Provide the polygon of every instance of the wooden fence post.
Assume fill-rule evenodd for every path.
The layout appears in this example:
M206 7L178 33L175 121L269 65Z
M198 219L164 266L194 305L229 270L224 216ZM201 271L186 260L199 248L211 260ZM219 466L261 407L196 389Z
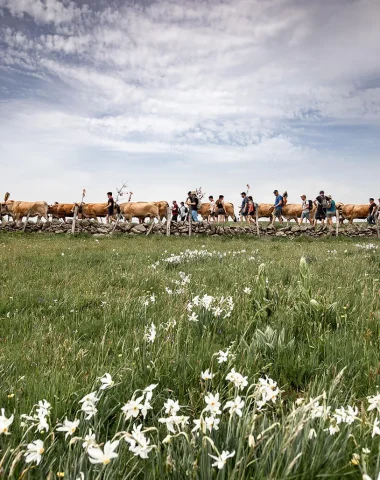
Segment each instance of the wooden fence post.
M171 223L172 219L172 215L170 206L167 207L166 219L167 217L166 234L168 236L170 236Z
M192 234L192 213L190 209L190 205L189 207L189 213L188 211L189 215L189 236L193 235Z
M118 215L115 223L111 233L113 233L115 230L119 222L121 217L121 213L118 213Z
M338 237L339 233L339 224L340 218L339 211L340 210L336 209L336 237Z
M30 214L30 210L29 210L27 215L26 220L23 227L23 233L25 232L27 224L29 220Z
M377 238L380 239L380 231L379 227L380 221L380 213L379 211L377 218L376 224L377 230Z
M151 224L146 234L147 237L151 232L153 228L154 224L154 219L151 219Z
M75 228L76 220L78 212L78 205L75 205L74 210L73 220L71 232L73 235L75 232Z
M258 219L258 206L259 205L255 204L255 212L256 224L257 232L257 236L260 237L260 233Z

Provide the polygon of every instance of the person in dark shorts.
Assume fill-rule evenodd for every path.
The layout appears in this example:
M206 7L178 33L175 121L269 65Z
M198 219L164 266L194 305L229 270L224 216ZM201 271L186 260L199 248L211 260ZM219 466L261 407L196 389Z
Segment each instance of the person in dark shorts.
M108 199L107 206L107 210L106 223L109 223L112 218L114 214L114 200L112 194L112 192L107 192Z
M274 222L277 217L281 224L282 223L283 223L282 211L283 203L283 196L279 194L279 192L277 189L272 192L275 196L275 202L273 206L274 210L273 211L273 224Z
M316 225L318 220L321 221L322 225L324 225L324 222L326 218L326 214L327 210L328 200L325 195L323 190L321 190L318 195L314 201L314 205L318 208L315 214L314 225L315 226Z
M172 212L172 221L173 221L177 222L178 218L179 211L179 207L176 201L176 200L173 201Z
M247 221L248 213L248 198L246 192L242 192L241 195L242 199L241 212L241 219L243 222Z
M377 210L377 206L374 200L374 198L370 198L369 201L369 209L368 213L367 222L369 225L375 225L376 223L375 214Z
M252 196L248 196L248 223L255 223L255 205Z
M226 213L225 208L224 197L223 195L219 195L219 197L217 201L215 202L216 208L216 212L218 217L218 222L225 222L226 218Z

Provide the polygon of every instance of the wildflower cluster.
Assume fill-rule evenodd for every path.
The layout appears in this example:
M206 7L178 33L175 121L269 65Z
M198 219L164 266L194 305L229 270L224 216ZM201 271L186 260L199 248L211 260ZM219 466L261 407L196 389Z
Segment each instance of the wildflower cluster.
M362 244L356 244L355 246L358 248L368 250L376 250L378 249L378 245L371 243L364 243Z
M193 250L187 249L184 251L177 254L163 255L162 259L157 261L150 266L155 271L161 264L166 265L175 265L183 263L188 263L206 259L212 259L212 258L221 260L221 259L229 257L235 257L239 255L246 254L246 250L244 249L236 251L226 251L222 252L214 250L209 252L206 248L202 247L201 249L195 249ZM257 249L254 253L258 253ZM255 259L252 256L251 259Z
M195 322L199 321L199 315L203 312L210 312L213 317L225 319L231 316L231 314L234 308L234 303L232 297L225 297L223 296L219 298L215 297L205 294L203 297L197 296L192 299L187 305L187 311L189 312L188 319Z
M183 272L179 272L179 280L172 280L172 281L176 287L177 288L173 288L167 287L165 289L168 295L178 294L182 294L186 292L186 287L190 284L190 280L191 274L187 275Z

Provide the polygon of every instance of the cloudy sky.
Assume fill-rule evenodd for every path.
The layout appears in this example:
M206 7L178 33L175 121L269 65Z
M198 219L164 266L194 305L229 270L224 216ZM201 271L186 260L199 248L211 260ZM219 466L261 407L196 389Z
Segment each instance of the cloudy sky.
M11 197L19 200L78 201L83 187L87 189L87 201L103 201L107 192L127 180L136 200L182 200L188 190L201 186L207 195L225 193L226 199L238 203L240 191L249 183L256 201L272 201L274 188L289 191L289 202L298 201L301 192L313 199L321 187L340 201L366 203L369 196L379 196L380 152L380 2L376 0L150 0L121 1L105 0L0 0L0 192L11 191Z

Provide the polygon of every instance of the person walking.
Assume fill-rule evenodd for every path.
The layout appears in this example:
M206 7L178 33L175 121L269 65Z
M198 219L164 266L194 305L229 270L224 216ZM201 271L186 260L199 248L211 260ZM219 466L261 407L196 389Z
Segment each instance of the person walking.
M318 208L315 215L314 224L315 227L317 225L317 221L320 220L323 226L326 218L327 204L327 199L325 195L323 190L321 190L318 195L314 201L314 205Z
M374 200L374 198L370 198L369 201L369 208L368 212L367 223L370 225L375 225L376 223L376 218L377 206Z
M225 222L226 216L226 212L225 208L224 197L223 195L219 195L219 197L217 201L216 200L216 205L218 218L218 222Z
M247 217L248 223L252 223L254 224L256 223L254 218L255 214L255 205L252 196L248 196L247 209L248 215Z
M107 192L108 199L107 206L107 210L106 223L110 223L111 219L112 220L114 213L114 200L112 194L112 192Z
M171 211L172 215L172 221L178 222L179 207L175 199L173 202Z
M327 195L327 207L326 212L327 224L330 226L334 225L333 224L333 217L336 216L336 205L335 200L333 200L331 195Z
M282 222L283 224L282 210L283 202L283 198L279 193L277 189L272 192L275 196L275 202L273 206L273 223L277 217L281 224Z
M192 221L197 222L198 222L198 198L195 191L191 191L193 192L190 192L190 208Z
M216 221L216 204L214 199L212 195L208 197L210 205L209 211L208 222Z
M181 203L180 201L179 213L181 222L182 221L186 221L189 209L188 211L188 209L185 205L183 201Z
M248 198L246 192L242 192L241 194L242 200L241 208L240 211L241 215L241 219L244 223L245 222L247 221L248 213Z
M301 195L302 205L302 211L300 220L299 225L302 225L304 218L306 224L308 220L311 225L312 223L310 216L311 211L312 207L313 204L311 200L307 200L306 194L302 194L304 195Z

